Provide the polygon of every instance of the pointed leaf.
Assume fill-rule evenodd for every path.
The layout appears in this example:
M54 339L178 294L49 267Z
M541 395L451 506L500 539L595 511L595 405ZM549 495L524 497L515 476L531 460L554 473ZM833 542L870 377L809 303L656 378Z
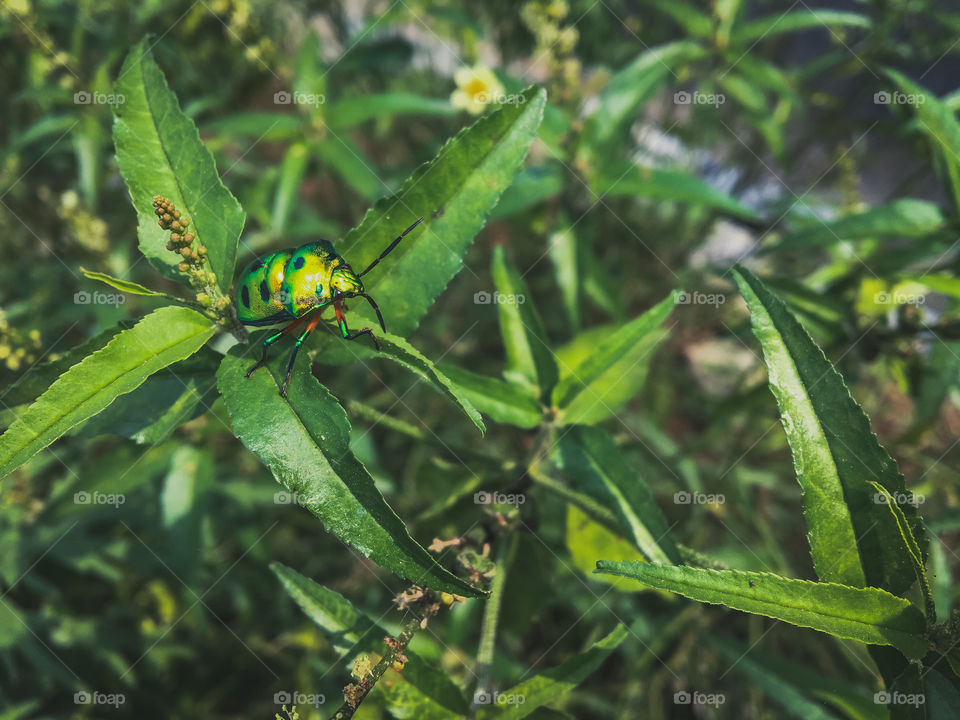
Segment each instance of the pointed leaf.
M438 590L473 596L481 593L440 566L423 547L411 538L404 524L388 505L366 470L349 449L350 426L341 404L312 376L305 352L299 355L285 399L278 392L287 368L284 358L277 358L246 379L244 375L252 363L235 349L224 358L218 373L218 384L225 401L237 437L268 466L276 479L295 495L298 502L323 521L325 527L362 554L406 579Z
M523 160L540 124L545 102L545 91L532 86L521 94L522 102L504 107L482 118L447 142L434 159L418 168L405 182L397 194L380 200L368 211L360 225L348 233L337 248L355 268L364 269L405 229L422 216L425 220L399 244L388 259L378 265L364 280L368 293L379 299L387 327L397 335L406 336L415 328L432 303L462 266L463 255ZM368 307L358 311L372 320L374 316Z
M122 292L136 295L162 297L172 297L165 293L153 290L133 281L123 280L116 278L104 273L93 271L80 267L81 273L86 277L101 282Z
M584 652L551 669L523 681L499 694L505 696L523 696L524 702L511 705L482 705L475 716L477 720L514 720L526 717L538 708L562 697L573 689L596 670L622 642L629 632L624 625L618 624L610 633Z
M498 245L493 250L492 273L497 292L492 297L498 310L500 329L507 355L506 377L541 390L541 394L547 395L557 382L558 374L556 363L548 343L542 321L534 306L526 283L515 267L506 256L503 247Z
M871 481L878 482L895 497L906 497L905 482L896 464L876 439L865 414L851 396L843 380L787 307L749 271L739 266L732 271L750 310L754 334L759 337L768 369L770 386L777 400L801 488L813 563L819 579L855 586L873 585L900 594L915 581L914 565L903 544L895 520L883 503L877 503ZM918 538L922 535L915 508L909 505L902 506Z
M458 389L461 394L479 410L488 415L497 422L514 425L524 428L533 428L538 426L542 419L542 410L535 396L525 388L508 383L500 379L477 374L449 364L441 364L440 369Z
M198 241L206 246L211 268L221 289L227 291L232 283L238 242L246 216L238 202L220 180L212 155L201 141L195 124L181 109L162 72L152 57L149 38L144 38L131 51L121 69L114 90L124 97L124 102L115 106L114 140L118 164L138 214L138 232L140 249L153 266L171 278L185 281L187 277L177 270L178 256L165 248L170 234L159 227L152 203L153 196L159 194L169 198L181 213L190 218Z
M776 15L764 17L742 25L733 35L733 40L736 44L749 46L762 39L776 36L783 33L794 32L815 28L823 28L831 32L831 27L852 27L871 28L871 18L857 13L819 9L815 10L805 9L803 10L790 11Z
M31 405L25 410L0 438L0 478L4 477L72 428L108 407L118 396L131 392L155 372L193 354L211 338L215 330L210 320L190 309L168 306L154 311L131 328L118 333L101 349L88 356L65 372Z
M673 309L676 295L672 295L637 318L625 324L596 346L586 358L574 368L561 367L563 376L553 392L553 405L560 409L556 422L566 424L598 422L621 410L643 385L654 351L666 334L659 328Z
M680 564L681 558L664 516L643 479L625 462L614 440L605 429L586 426L573 426L558 442L554 452L554 458L560 468L569 479L574 489L587 495L603 506L612 510L619 522L616 530L633 542L649 561Z
M936 204L923 200L902 197L890 203L828 221L814 220L806 222L788 235L778 244L776 248L806 248L829 245L845 241L884 237L921 238L944 227L945 220L940 209Z
M326 638L341 656L363 652L383 652L383 638L390 634L341 595L318 584L292 569L278 563L272 563L271 568L283 584L285 589L306 614L318 625ZM408 659L401 673L392 673L376 686L383 692L393 715L399 718L450 719L461 717L469 712L462 694L445 673L434 667L409 649L404 652Z
M700 602L723 605L741 611L762 615L803 627L808 627L840 637L877 645L892 645L909 657L920 658L930 645L924 636L926 628L923 614L908 601L878 588L856 588L834 583L819 583L782 577L769 573L728 570L723 571L679 566L668 566L648 563L599 561L596 572L634 578L653 587L671 591Z

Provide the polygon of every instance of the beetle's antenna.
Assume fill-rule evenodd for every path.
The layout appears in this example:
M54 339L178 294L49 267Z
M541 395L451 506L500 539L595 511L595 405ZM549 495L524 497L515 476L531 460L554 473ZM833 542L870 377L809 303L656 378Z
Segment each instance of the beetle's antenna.
M380 310L378 306L374 300L369 295L365 294L360 294L360 296L364 298L368 301L375 311L377 315L379 323L383 331L386 332L384 321Z
M366 269L359 273L358 277L362 277L374 267L395 248L405 235L406 235L422 222L424 218L421 217L409 227L388 246Z

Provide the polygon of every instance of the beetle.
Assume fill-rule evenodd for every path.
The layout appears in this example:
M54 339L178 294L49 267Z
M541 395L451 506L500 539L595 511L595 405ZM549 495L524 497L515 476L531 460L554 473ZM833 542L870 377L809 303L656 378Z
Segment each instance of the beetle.
M305 323L305 328L295 341L280 394L285 397L299 348L319 323L323 308L332 304L335 310L337 323L344 340L354 340L365 335L369 336L379 351L379 343L369 327L351 333L346 321L344 300L354 297L362 297L368 301L376 313L381 328L386 331L381 311L376 303L365 291L361 278L390 253L406 235L422 222L422 216L390 243L384 251L360 273L356 273L329 241L320 240L297 247L280 250L265 257L253 260L241 273L236 292L237 317L240 323L250 326L266 326L291 321L288 325L263 340L261 358L245 374L246 379L266 363L269 347Z

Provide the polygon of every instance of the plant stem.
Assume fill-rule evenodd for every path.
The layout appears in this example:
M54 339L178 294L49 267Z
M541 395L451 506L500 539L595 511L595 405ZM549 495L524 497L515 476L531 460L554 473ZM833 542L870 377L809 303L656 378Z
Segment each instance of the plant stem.
M387 652L368 674L355 685L348 686L356 689L356 693L346 699L330 720L347 720L352 717L363 700L389 668L394 664L402 654L420 626L422 621L420 617L410 611L401 631L394 639L394 643L389 643Z
M491 673L494 656L496 636L508 565L516 548L516 534L502 540L495 563L495 571L490 590L490 595L485 604L482 622L480 643L477 655L477 685L475 694L490 692Z

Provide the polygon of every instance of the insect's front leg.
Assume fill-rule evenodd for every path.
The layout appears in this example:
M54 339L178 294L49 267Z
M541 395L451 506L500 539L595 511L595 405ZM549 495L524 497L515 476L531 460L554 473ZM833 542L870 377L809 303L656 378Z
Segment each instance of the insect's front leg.
M369 335L373 342L376 350L380 351L379 343L371 328L367 327L351 333L349 329L343 309L343 299L337 296L334 302L334 307L339 328L344 339L349 340L354 340L363 335Z

